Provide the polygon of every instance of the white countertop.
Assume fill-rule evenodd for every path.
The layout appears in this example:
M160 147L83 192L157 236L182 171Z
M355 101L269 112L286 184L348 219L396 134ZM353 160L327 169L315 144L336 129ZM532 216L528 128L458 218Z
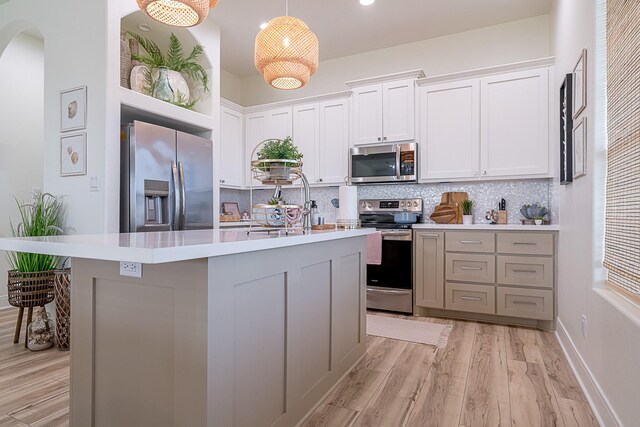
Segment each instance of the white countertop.
M273 230L269 235L265 232L253 232L249 234L243 229L229 230L209 230L93 235L70 235L50 237L16 238L0 238L0 250L17 251L101 260L138 262L153 264L219 256L319 242L367 235L376 232L372 229L314 231L305 235L299 230L288 235Z
M459 230L488 230L511 231L559 231L560 229L559 225L532 225L510 224L488 224L490 223L468 225L460 224L448 224L426 223L412 224L412 229L436 229Z

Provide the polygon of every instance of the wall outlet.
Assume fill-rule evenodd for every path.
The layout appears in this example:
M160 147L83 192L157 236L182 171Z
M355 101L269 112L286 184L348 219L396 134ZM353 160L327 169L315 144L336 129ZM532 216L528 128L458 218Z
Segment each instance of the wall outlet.
M90 176L89 183L89 188L90 192L96 192L100 191L100 180L98 176Z
M581 317L582 325L582 334L585 339L588 335L588 330L587 317L586 315L582 315Z
M120 261L120 275L141 278L142 276L142 263L136 262Z

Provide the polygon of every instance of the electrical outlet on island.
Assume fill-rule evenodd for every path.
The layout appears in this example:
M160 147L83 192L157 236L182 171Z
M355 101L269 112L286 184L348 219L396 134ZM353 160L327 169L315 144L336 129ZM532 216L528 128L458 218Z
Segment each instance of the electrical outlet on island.
M588 335L588 331L587 316L583 314L581 317L582 325L582 334L585 339Z
M141 278L142 276L142 263L136 262L120 261L120 275Z

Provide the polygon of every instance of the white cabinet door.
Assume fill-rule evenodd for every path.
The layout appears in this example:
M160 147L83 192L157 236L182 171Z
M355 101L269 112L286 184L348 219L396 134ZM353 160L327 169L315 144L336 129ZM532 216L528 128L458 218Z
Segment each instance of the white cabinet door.
M382 87L383 123L383 142L388 143L392 142L407 141L415 139L415 98L414 79L408 79L395 82L384 83Z
M221 187L234 188L241 188L243 184L244 159L243 134L243 114L227 107L221 106L221 119L220 128L221 132L220 151L220 183Z
M382 116L383 112L382 85L373 85L354 89L353 93L354 105L354 145L372 144L382 142L383 132L383 121Z
M549 103L548 68L502 74L481 79L481 174L487 177L510 176L545 175L549 174Z
M320 179L322 184L336 184L340 185L344 184L348 171L349 143L349 103L347 99L340 99L320 103L320 142L318 152L319 161Z
M293 139L294 143L303 154L303 172L310 183L320 182L318 152L319 148L320 130L320 112L318 103L295 106L293 110Z
M245 182L247 186L262 186L261 182L254 180L250 162L256 158L255 153L252 159L251 156L253 151L259 143L263 141L266 137L267 113L265 112L258 113L247 114L245 118L245 163L246 167Z
M272 138L283 139L289 136L293 136L293 132L292 107L285 107L287 108L282 108L270 110L267 112L266 133L265 138Z
M479 172L480 126L480 84L478 79L467 80L431 85L420 88L420 135L421 141L419 145L420 153L419 160L421 181L434 180L444 180L458 178L476 178Z

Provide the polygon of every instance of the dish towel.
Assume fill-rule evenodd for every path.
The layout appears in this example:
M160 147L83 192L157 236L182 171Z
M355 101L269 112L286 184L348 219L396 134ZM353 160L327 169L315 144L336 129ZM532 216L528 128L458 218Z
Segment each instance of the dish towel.
M371 234L367 235L366 247L367 255L367 264L380 265L382 260L382 234L379 230L375 234Z

